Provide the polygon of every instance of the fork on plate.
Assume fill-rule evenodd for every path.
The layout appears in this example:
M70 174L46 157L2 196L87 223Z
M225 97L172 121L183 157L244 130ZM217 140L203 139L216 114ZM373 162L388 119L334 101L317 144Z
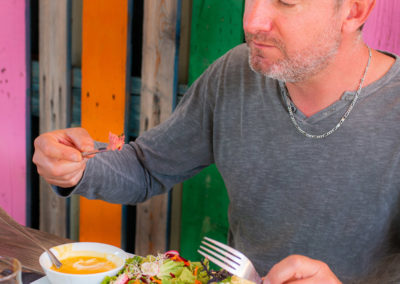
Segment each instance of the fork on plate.
M212 262L224 269L230 273L239 277L245 279L252 281L258 284L263 283L261 278L255 269L252 263L244 254L233 248L229 246L215 240L211 239L205 236L198 252Z

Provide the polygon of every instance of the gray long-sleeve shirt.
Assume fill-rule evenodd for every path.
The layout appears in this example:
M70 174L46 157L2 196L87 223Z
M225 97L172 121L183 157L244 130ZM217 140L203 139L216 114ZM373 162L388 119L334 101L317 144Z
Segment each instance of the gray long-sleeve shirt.
M299 134L291 122L277 82L251 71L248 65L247 46L240 45L215 62L191 87L171 117L164 123L142 135L119 152L105 153L89 160L83 178L73 192L91 198L98 198L118 203L137 203L167 191L175 184L189 178L211 163L215 163L224 179L230 199L229 215L231 243L253 260L260 274L265 274L274 264L290 254L301 254L324 261L344 281L357 277L385 255L387 248L393 249L400 242L395 238L399 228L400 156L400 59L396 56L396 62L384 77L363 88L359 99L350 115L337 131L325 139L311 139ZM301 127L309 133L320 134L332 129L343 115L354 96L354 92L345 92L339 101L309 118L296 109L295 116Z

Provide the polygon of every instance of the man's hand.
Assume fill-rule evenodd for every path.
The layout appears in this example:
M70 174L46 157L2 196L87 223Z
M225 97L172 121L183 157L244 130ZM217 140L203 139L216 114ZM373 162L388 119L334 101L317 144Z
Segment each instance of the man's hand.
M45 180L51 184L63 187L71 187L76 185L80 180L83 174L86 164L87 159L82 158L81 152L94 150L94 142L86 130L82 128L69 128L45 133L36 138L34 142L35 150L33 157L33 162L36 164L38 172Z
M264 279L264 284L337 284L341 283L335 275L330 269L326 263L299 255L291 255L273 266Z

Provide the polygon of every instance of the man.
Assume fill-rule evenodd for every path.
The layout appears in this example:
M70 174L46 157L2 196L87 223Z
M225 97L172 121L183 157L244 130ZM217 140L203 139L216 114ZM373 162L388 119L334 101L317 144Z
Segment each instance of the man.
M394 250L396 245L394 226L398 217L400 154L400 104L398 98L400 87L400 62L397 56L369 49L362 40L360 31L376 0L246 0L243 23L247 44L234 48L213 64L191 87L174 113L166 122L144 134L121 151L101 154L86 162L79 153L93 149L93 141L84 129L66 129L44 134L36 139L34 159L40 174L51 184L72 189L58 189L59 194L66 195L73 193L118 203L136 203L165 192L174 184L192 176L211 163L216 164L225 182L230 197L230 244L246 254L265 277L264 283L336 283L358 279L387 255L386 249Z

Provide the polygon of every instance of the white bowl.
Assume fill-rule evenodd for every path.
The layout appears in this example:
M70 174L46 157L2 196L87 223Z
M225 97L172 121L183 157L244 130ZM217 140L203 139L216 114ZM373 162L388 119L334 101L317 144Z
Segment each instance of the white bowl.
M49 281L53 284L99 284L103 280L105 276L114 276L122 269L128 256L123 250L117 247L102 243L86 242L73 243L65 244L51 248L50 250L61 260L70 256L75 256L76 252L94 252L114 262L117 266L116 268L105 272L90 274L75 274L63 273L50 269L52 265L51 260L45 251L39 258L39 262Z

